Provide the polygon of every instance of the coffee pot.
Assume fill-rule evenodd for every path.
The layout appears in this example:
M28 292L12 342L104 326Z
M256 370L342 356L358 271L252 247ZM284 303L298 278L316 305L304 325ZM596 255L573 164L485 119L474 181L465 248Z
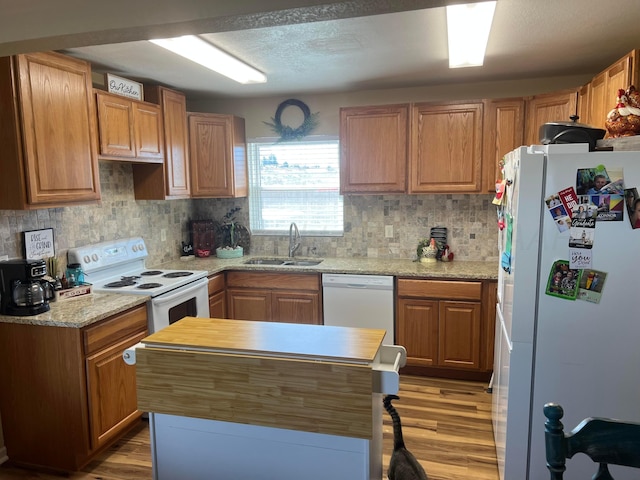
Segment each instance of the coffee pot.
M49 301L53 295L51 285L43 278L47 273L46 261L42 260L7 260L0 263L0 313L6 315L25 316L36 315L50 310Z

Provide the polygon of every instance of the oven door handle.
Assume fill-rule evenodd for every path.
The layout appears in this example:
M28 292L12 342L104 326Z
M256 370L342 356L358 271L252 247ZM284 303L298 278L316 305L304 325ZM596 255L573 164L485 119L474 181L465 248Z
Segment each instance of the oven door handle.
M204 287L206 288L208 283L208 279L207 277L197 280L185 287L180 287L171 292L160 296L153 299L153 301L156 305L161 306L171 302L178 298L185 297L191 293L195 291Z

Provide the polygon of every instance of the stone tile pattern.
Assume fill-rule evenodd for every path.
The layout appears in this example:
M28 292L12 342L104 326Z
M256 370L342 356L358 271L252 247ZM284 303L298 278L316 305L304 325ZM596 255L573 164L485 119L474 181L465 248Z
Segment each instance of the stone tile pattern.
M237 219L249 227L247 199L225 199L150 201L138 201L134 199L131 165L123 162L99 162L102 196L101 204L23 211L0 210L0 255L5 254L12 258L22 258L22 231L54 228L56 252L61 268L66 265L66 253L69 248L126 237L141 236L145 239L150 254L147 264L155 265L179 258L181 241L189 241L188 225L190 220L203 219L221 219L227 211L235 206L242 207ZM458 261L497 261L497 236L495 208L489 195L399 195L391 196L345 196L345 232L343 237L303 237L299 256L393 258L415 258L418 240L429 235L430 227L443 226L448 228L450 246ZM288 255L288 236L264 236L252 235L250 254ZM384 225L394 225L394 238L384 238ZM160 231L166 229L167 240L162 243Z

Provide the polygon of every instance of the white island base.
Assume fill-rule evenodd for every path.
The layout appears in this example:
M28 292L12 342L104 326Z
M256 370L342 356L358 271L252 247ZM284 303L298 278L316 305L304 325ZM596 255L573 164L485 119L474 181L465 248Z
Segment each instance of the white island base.
M382 476L381 456L382 420L373 423L379 431L373 433L373 440L284 429L154 413L149 413L153 458L153 480L329 480L380 480ZM382 395L373 394L379 399L378 405L382 405Z

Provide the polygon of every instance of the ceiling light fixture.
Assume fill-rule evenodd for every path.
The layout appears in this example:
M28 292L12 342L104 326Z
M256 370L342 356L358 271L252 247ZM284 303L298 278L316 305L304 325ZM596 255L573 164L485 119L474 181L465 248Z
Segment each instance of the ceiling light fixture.
M493 18L496 4L496 0L484 2L446 6L449 53L449 68L455 68L477 66L483 65L484 57Z
M263 73L221 50L197 36L188 35L179 37L166 39L154 39L149 41L174 53L175 53L240 83L246 84L253 83L264 83L268 80Z

